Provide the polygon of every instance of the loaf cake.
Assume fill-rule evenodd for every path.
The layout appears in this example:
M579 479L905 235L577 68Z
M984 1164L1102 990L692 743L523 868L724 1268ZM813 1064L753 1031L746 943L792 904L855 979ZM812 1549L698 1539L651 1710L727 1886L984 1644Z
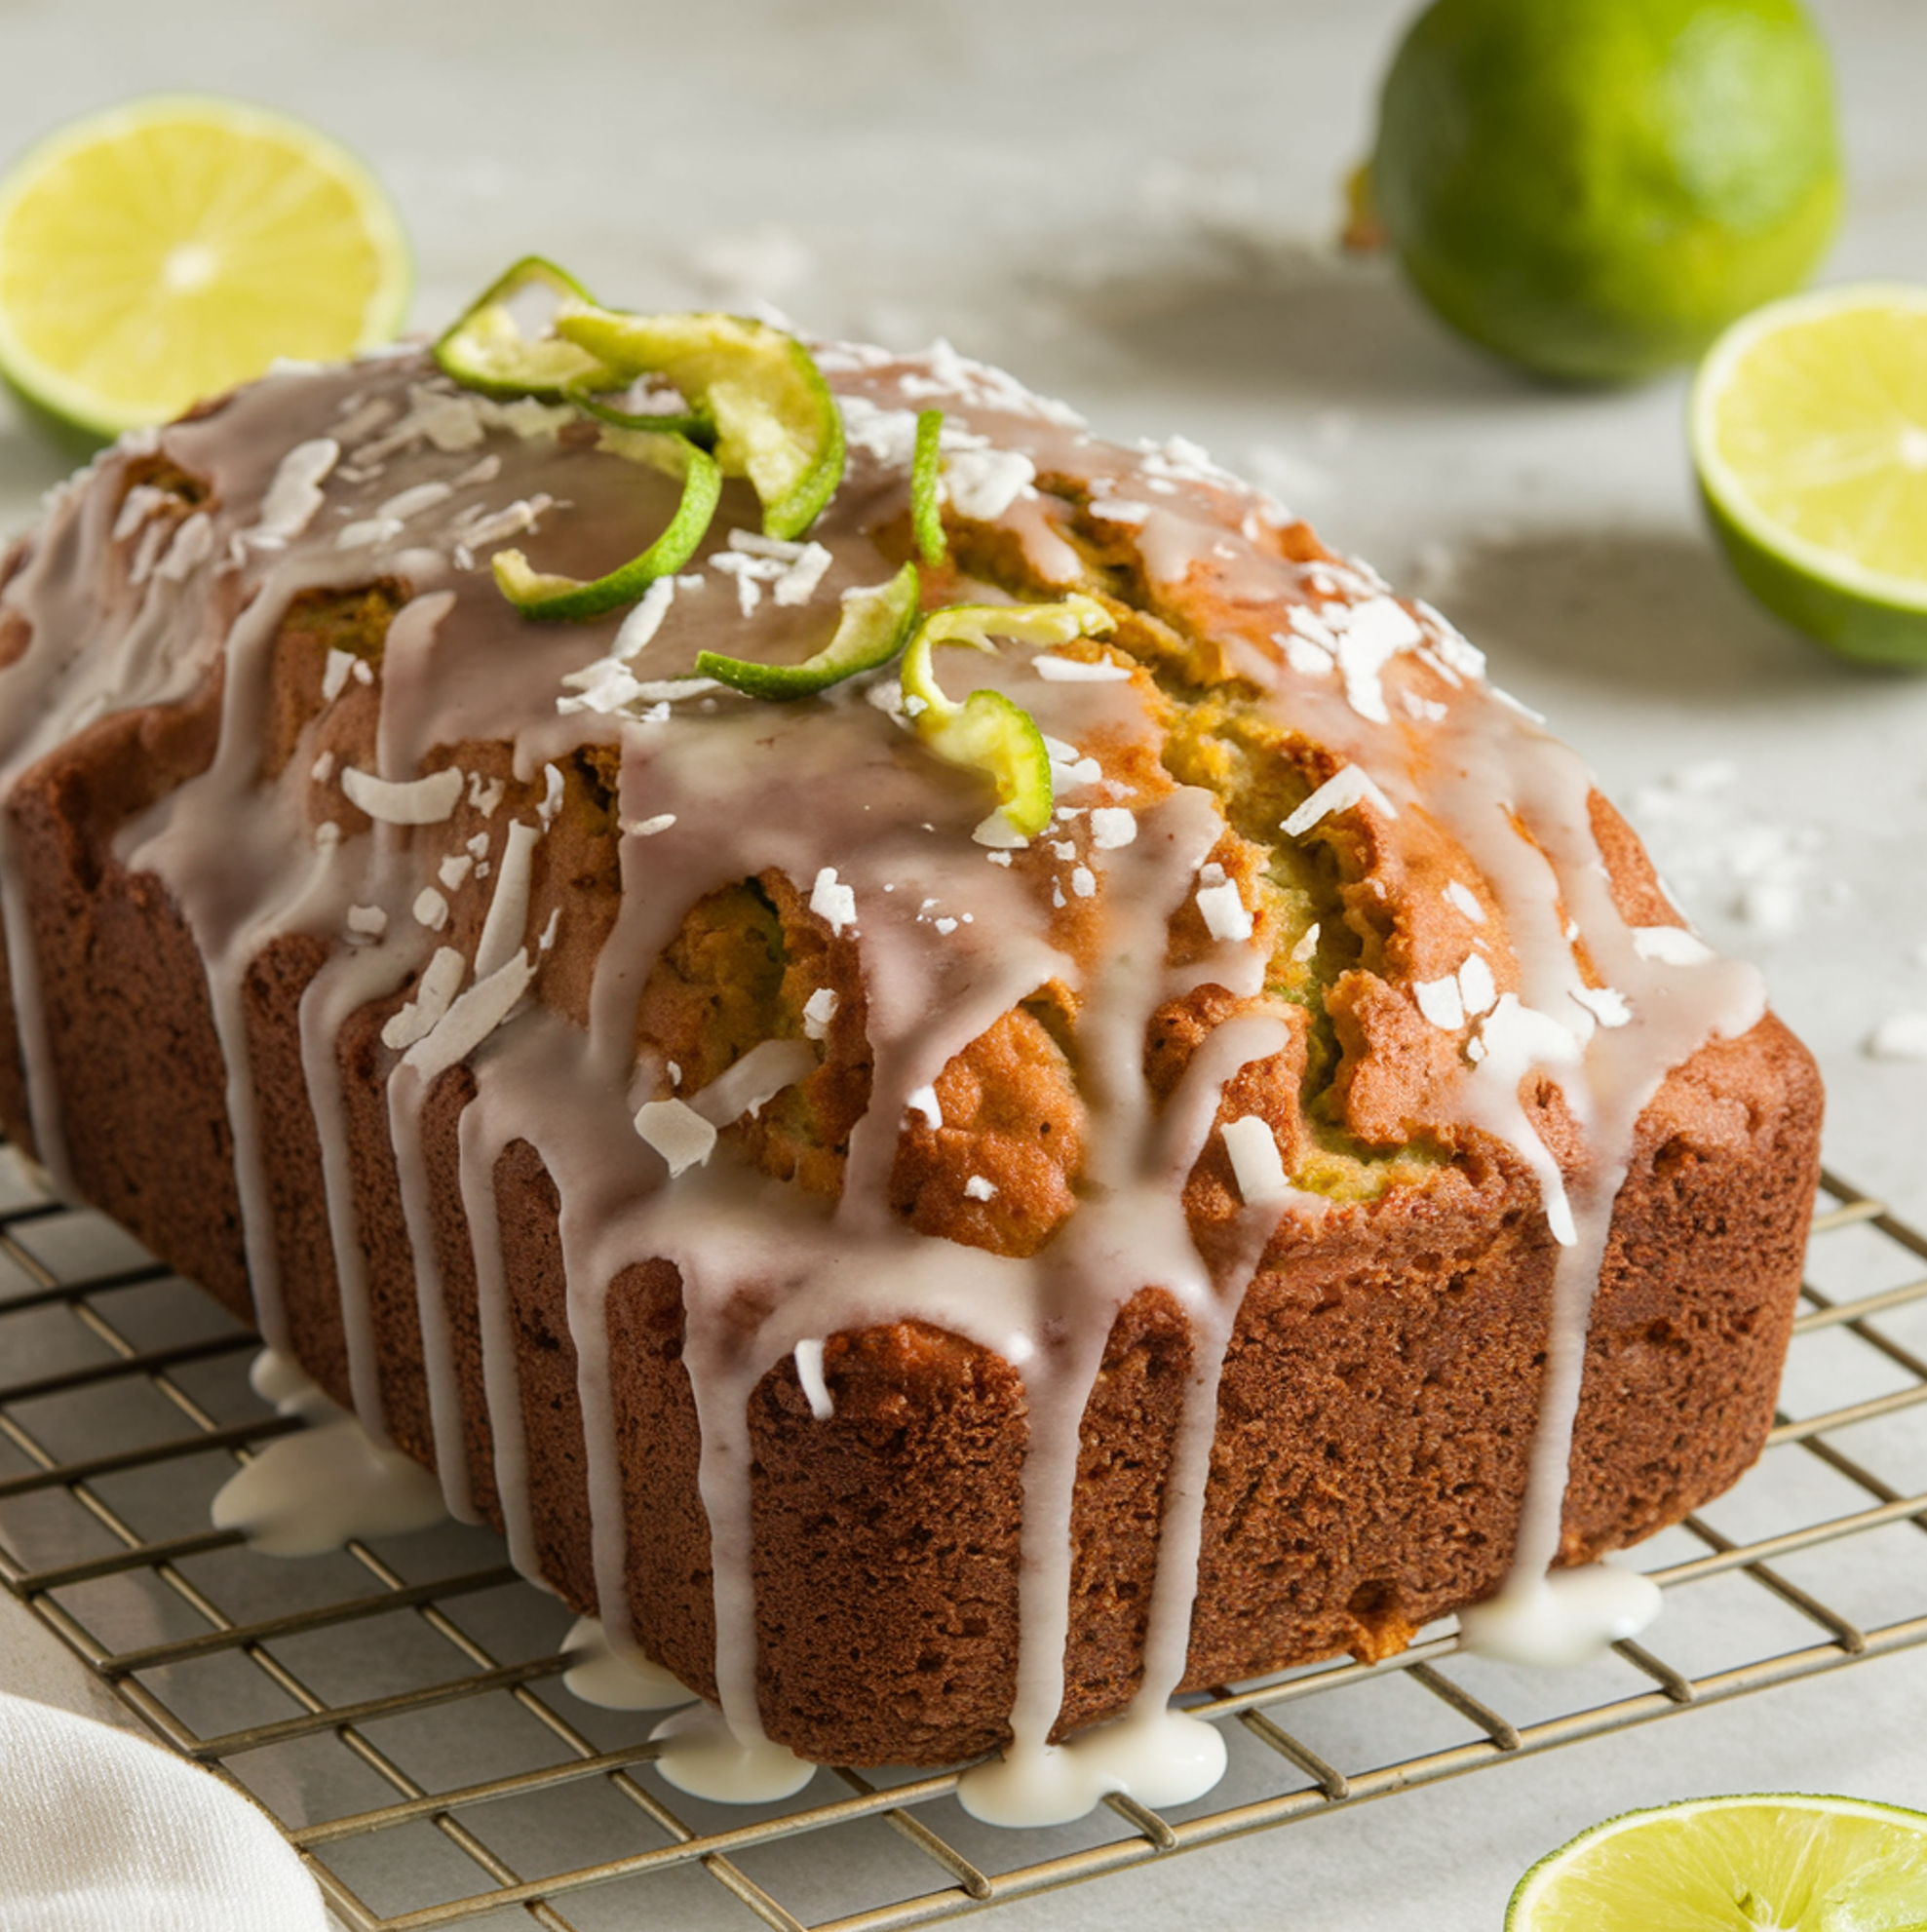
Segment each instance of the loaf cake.
M454 1511L504 1529L517 1564L721 1710L732 1735L821 1762L930 1764L1048 1744L1175 1694L1341 1652L1383 1658L1430 1620L1644 1536L1734 1483L1768 1430L1815 1183L1820 1090L1808 1056L1764 1007L1756 977L1694 938L1584 764L1492 684L1467 639L1183 441L1127 450L947 345L917 357L783 339L802 388L749 422L790 430L823 384L813 501L784 505L727 406L732 335L693 318L712 359L677 390L608 350L568 296L550 336L583 350L573 380L483 371L414 345L340 367L288 367L157 433L127 437L55 496L0 565L0 908L6 938L0 1119L68 1191L112 1215L440 1480ZM690 516L700 465L717 500L686 557L645 565L601 615L542 615ZM885 615L907 597L881 660L821 674L827 646ZM752 667L809 665L798 696L758 685ZM678 407L673 462L647 418Z

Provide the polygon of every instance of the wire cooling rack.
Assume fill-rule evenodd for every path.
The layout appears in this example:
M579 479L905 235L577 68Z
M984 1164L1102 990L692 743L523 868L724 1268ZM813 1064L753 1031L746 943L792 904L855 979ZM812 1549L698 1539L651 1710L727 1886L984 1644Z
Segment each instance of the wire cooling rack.
M0 1154L0 1580L165 1741L258 1800L300 1852L338 1914L360 1932L415 1932L479 1920L573 1932L642 1921L867 1932L916 1926L1662 1718L1927 1642L1927 1237L1841 1179L1827 1177L1778 1422L1759 1466L1729 1495L1644 1546L1639 1557L1669 1595L1655 1648L1629 1642L1577 1672L1527 1674L1458 1653L1448 1622L1385 1665L1324 1665L1194 1700L1228 1734L1231 1771L1208 1799L1161 1814L1119 1796L1079 1826L1043 1834L977 1826L954 1802L955 1776L827 1769L789 1806L726 1809L683 1797L654 1775L649 1718L581 1705L559 1686L566 1611L510 1571L493 1537L455 1526L291 1564L260 1557L208 1526L208 1499L240 1458L293 1424L266 1412L245 1384L253 1338L99 1219L50 1201L12 1154Z

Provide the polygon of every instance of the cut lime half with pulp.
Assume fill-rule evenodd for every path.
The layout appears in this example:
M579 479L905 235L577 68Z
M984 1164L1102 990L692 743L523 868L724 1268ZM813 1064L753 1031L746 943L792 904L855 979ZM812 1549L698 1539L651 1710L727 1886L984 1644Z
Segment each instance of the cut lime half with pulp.
M1593 1828L1532 1867L1513 1894L1505 1921L1506 1932L1916 1932L1927 1925L1927 1814L1849 1797L1776 1794L1704 1798L1622 1815Z
M1876 284L1824 289L1769 305L1734 325L1711 350L1694 384L1689 433L1702 489L1716 532L1743 582L1778 616L1843 655L1877 664L1927 669L1927 287Z
M334 361L389 340L402 325L410 290L410 261L397 213L371 174L334 141L299 122L240 102L202 97L155 97L135 100L60 129L19 159L0 182L0 372L32 405L68 428L97 439L164 420L264 372L277 358Z

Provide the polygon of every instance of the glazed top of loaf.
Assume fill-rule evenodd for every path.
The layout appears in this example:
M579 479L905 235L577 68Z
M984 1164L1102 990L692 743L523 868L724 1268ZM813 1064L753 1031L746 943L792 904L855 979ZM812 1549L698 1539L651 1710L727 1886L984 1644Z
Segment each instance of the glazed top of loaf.
M1086 1201L1137 1180L1147 1159L1190 1189L1193 1221L1220 1220L1254 1194L1270 1208L1367 1198L1495 1135L1532 1166L1561 1235L1563 1179L1533 1116L1549 1094L1599 1135L1699 1043L1758 1017L1757 984L1686 935L1577 760L1484 678L1482 657L1453 630L1181 441L1131 452L1093 439L1070 412L944 349L914 361L838 344L819 353L844 413L852 459L833 502L801 543L765 540L747 485L732 485L700 558L622 619L541 625L515 612L487 573L490 551L516 540L545 568L603 571L668 521L677 485L606 450L573 409L464 394L416 354L274 375L199 419L125 442L57 498L8 572L10 773L111 709L184 702L226 661L223 737L213 771L169 796L128 848L169 880L211 956L272 924L323 930L420 983L389 1037L425 1073L469 1056L530 997L611 1038L631 1111L655 1101L632 1166L646 1188L704 1156L713 1128L754 1166L829 1202L849 1230L890 1219L1008 1256L1040 1251ZM916 409L944 408L948 566L924 573L923 604L1095 594L1117 619L1108 638L937 660L952 689L1002 689L1043 727L1054 764L1055 821L1031 842L1001 831L984 777L939 762L908 730L892 670L786 705L685 680L699 649L786 663L825 643L843 593L884 579L910 552L908 471ZM1213 1114L1184 1081L1201 1042L1230 1028L1191 1089L1237 1083L1276 1152L1248 1131L1195 1176ZM317 855L290 901L290 850Z
M1074 1479L1076 1421L1115 1309L1142 1287L1164 1288L1218 1339L1252 1272L1328 1223L1484 1158L1529 1177L1585 1305L1638 1115L1679 1062L1761 1017L1758 981L1689 935L1579 759L1487 681L1476 649L1185 442L1128 450L946 346L916 359L829 344L816 354L842 409L850 461L833 500L800 542L763 538L755 498L733 483L699 556L627 613L582 624L531 622L502 599L488 559L514 541L542 568L594 576L637 552L671 517L677 485L613 451L574 409L459 391L416 349L334 368L289 367L163 432L126 439L62 489L0 571L0 784L115 711L201 705L219 714L211 751L154 733L158 801L118 834L120 859L161 878L200 944L224 1048L250 1270L270 1340L279 1321L240 1001L247 962L278 934L329 935L333 953L302 1001L303 1050L325 1153L345 1170L334 1036L349 1015L381 1001L404 1197L422 1093L458 1064L475 1077L463 1159L529 1140L557 1180L577 1336L596 1333L595 1297L626 1263L668 1256L681 1271L718 1577L718 1677L732 1723L754 1725L749 1614L722 1585L746 1574L743 1396L787 1352L823 1412L822 1338L871 1321L919 1318L998 1350L1025 1375L1037 1493ZM1108 636L937 657L944 688L1001 690L1042 727L1053 763L1053 821L1027 842L1012 832L983 773L940 761L912 728L893 667L788 704L687 681L698 651L793 663L825 645L846 591L877 585L909 558L915 412L942 408L947 562L923 571L923 606L1095 597L1114 620ZM37 1141L58 1174L59 1127L12 868L0 874ZM380 1427L370 1335L356 1314L353 1205L329 1186L357 1404ZM1040 1740L1054 1711L1050 1618L1026 1630L1021 1735ZM1167 1652L1146 1689L1176 1682L1189 1589L1179 1562L1157 1623Z

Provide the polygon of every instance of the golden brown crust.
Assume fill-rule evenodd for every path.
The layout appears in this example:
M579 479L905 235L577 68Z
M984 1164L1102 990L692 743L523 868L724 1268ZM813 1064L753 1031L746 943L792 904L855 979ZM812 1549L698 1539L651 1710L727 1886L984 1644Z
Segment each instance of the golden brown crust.
M1188 785L1217 799L1224 824L1209 856L1254 922L1253 990L1233 994L1209 968L1219 939L1194 895L1164 925L1162 964L1192 989L1160 999L1141 1046L1150 1105L1169 1108L1201 1051L1229 1023L1271 1022L1266 1051L1227 1074L1181 1200L1197 1251L1222 1283L1255 1241L1225 1126L1263 1120L1296 1199L1244 1289L1221 1372L1186 1683L1212 1684L1342 1650L1376 1658L1499 1583L1517 1537L1547 1345L1556 1250L1539 1185L1522 1155L1453 1108L1468 1039L1424 1016L1415 990L1483 952L1498 997L1520 984L1504 898L1423 797L1396 814L1372 795L1284 840L1277 828L1347 761L1258 703L1237 667L1280 660L1277 607L1242 597L1211 562L1154 584L1140 548L1073 477L1039 478L1118 625L1111 643L1072 642L1070 658L1128 653L1146 728L1098 731L1079 750L1144 811ZM1025 1464L1035 1433L1023 1375L991 1349L925 1322L897 1319L824 1337L825 1417L786 1354L756 1379L748 1402L759 1707L769 1734L815 1758L943 1762L1005 1741L1016 1681ZM1805 1052L1771 1019L1676 1067L1641 1115L1594 1311L1561 1554L1577 1562L1674 1520L1735 1480L1767 1430L1814 1184L1820 1092ZM215 755L219 677L180 704L112 713L24 772L8 802L64 1120L82 1191L244 1316L249 1304L223 1061L200 951L163 885L115 857L116 831ZM524 1453L495 1439L483 1371L483 1286L463 1190L461 1136L478 1079L460 1063L430 1081L416 1152L469 1496L485 1521L526 1520L540 1570L577 1610L600 1610L582 1392L582 1311L603 1288L628 1620L642 1646L704 1695L716 1692L716 1594L681 1276L649 1251L571 1303L560 1222L563 1186L528 1139L511 1139L489 1172ZM659 1096L696 1096L764 1043L812 1041L816 1068L722 1131L750 1168L832 1203L876 1085L862 947L812 907L807 884L757 861L688 906L641 983L635 1040ZM951 1055L877 1167L892 1229L975 1250L974 1267L1040 1256L1096 1191L1080 1001L1067 965ZM1093 1291L1109 1332L1079 1427L1061 1731L1119 1712L1140 1682L1173 1457L1203 1342L1170 1290L1127 1277ZM466 774L460 800L432 836L381 828L420 868L504 866L509 819L544 824L528 876L534 1002L580 1035L624 905L618 769L608 747L585 743L532 773L507 742L434 745L422 769ZM287 1329L301 1363L338 1401L350 1399L349 1343L300 1011L337 938L291 930L260 946L240 978L265 1198ZM271 641L261 774L283 773L307 829L370 830L328 771L376 768L388 631L409 586L384 577L294 598ZM441 1450L388 1093L404 1049L383 1036L421 989L421 972L347 1017L336 1037L356 1247L380 1401L396 1442L427 1463ZM1678 923L1633 833L1595 796L1591 824L1622 918L1637 927ZM1570 1180L1595 1157L1556 1083L1534 1072L1520 1087L1528 1126ZM1035 567L1009 530L956 529L958 570L1035 591ZM1088 973L1108 940L1094 903L1070 895L1041 921L1049 945ZM489 899L452 891L433 944L475 961ZM189 476L152 469L127 478L167 494L171 528L208 502ZM1339 566L1302 524L1253 538L1283 559ZM1043 899L1057 873L1044 840L1011 859L1009 878ZM0 1058L0 1119L30 1130L19 1054ZM1391 727L1422 782L1426 753L1404 724Z

